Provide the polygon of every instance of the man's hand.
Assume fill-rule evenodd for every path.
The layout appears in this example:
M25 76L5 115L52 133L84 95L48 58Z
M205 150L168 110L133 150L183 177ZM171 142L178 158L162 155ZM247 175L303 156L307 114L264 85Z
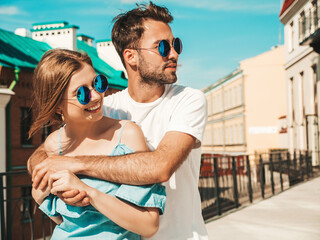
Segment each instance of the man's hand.
M40 163L35 166L32 173L32 180L33 184L32 186L36 189L45 189L48 184L48 179L49 181L50 174L63 170L68 170L72 172L75 172L77 163L76 159L71 157L61 156L50 156L44 160Z

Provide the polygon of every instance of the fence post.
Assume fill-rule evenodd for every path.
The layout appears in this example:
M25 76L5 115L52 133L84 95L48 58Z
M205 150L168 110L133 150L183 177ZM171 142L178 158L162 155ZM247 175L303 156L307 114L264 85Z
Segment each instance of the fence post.
M287 155L287 172L288 176L289 186L290 188L290 154L288 151L286 155Z
M310 177L309 170L310 168L309 155L307 150L305 154L306 169L307 179L311 178Z
M252 185L251 180L251 168L249 160L249 156L247 154L246 159L247 169L248 185L248 190L250 203L254 202L253 201Z
M4 240L5 238L5 223L4 210L5 212L4 205L4 191L3 180L3 176L4 175L0 174L0 206L1 222L1 239Z
M280 178L281 187L281 191L283 191L283 184L282 169L282 157L280 152L278 155L279 162L279 166Z
M300 169L300 173L301 181L305 180L304 179L303 166L303 158L301 150L299 152L299 157Z
M259 160L260 176L260 182L261 194L262 198L266 197L264 195L264 186L265 182L264 165L263 163L261 153L260 155Z
M232 156L232 167L233 183L233 189L235 201L235 207L238 208L239 206L238 188L237 181L237 172L235 158L236 157Z
M273 172L274 168L273 163L273 155L271 154L269 154L270 170L270 174L271 172L270 176L271 184L272 192L273 196L275 192L274 185L274 179Z
M222 212L220 202L220 191L219 184L218 167L218 158L216 157L214 157L214 175L215 187L214 189L216 197L216 202L218 211L218 215L221 215Z

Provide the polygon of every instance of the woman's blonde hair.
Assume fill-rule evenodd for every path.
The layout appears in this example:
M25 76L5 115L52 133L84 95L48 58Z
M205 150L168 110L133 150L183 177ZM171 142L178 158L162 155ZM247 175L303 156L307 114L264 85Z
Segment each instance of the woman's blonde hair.
M62 123L62 116L56 111L61 102L67 86L73 74L82 68L84 63L93 66L90 58L87 54L64 49L52 49L45 53L38 64L34 72L33 79L33 87L36 106L32 107L36 109L37 115L34 122L31 127L29 133L29 138L44 126L49 126Z

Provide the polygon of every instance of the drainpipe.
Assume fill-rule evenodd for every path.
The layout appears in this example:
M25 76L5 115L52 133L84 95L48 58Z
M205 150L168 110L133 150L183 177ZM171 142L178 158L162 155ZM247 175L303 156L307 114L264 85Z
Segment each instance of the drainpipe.
M6 120L7 132L6 130L7 136L6 135L7 144L7 155L8 153L7 160L7 171L11 171L11 149L11 101L10 101L7 106L6 111ZM13 91L14 87L15 87L19 80L20 67L15 67L14 71L15 77L15 78L12 82L9 87L9 90Z
M6 138L7 144L7 168L6 168L8 172L12 170L11 161L12 163L11 138L11 101L10 101L7 106L6 111L6 123L7 129L6 134L7 134ZM9 87L9 90L13 91L14 88L18 82L19 78L20 68L16 66L14 70L15 78L12 82ZM12 222L11 209L11 203L12 202L8 201L7 206L7 223L11 223ZM8 187L7 192L7 196L11 198L11 176L7 176L7 185ZM12 240L12 224L8 224L7 229L8 236L8 240Z

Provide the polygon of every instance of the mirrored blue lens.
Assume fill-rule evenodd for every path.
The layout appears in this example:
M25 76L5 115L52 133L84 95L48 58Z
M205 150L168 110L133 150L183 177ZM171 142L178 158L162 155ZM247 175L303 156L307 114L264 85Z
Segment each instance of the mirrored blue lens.
M170 51L170 46L169 42L165 40L161 40L158 47L159 54L163 57L169 56L168 55Z
M80 103L84 105L88 104L90 102L91 98L91 93L89 88L85 86L81 86L77 91L77 98Z
M108 86L108 82L107 78L103 75L97 75L94 80L94 86L93 86L96 90L96 91L100 93L104 93L107 90Z
M176 52L179 54L182 52L182 40L181 42L180 38L175 38L174 43L173 41L173 46Z

